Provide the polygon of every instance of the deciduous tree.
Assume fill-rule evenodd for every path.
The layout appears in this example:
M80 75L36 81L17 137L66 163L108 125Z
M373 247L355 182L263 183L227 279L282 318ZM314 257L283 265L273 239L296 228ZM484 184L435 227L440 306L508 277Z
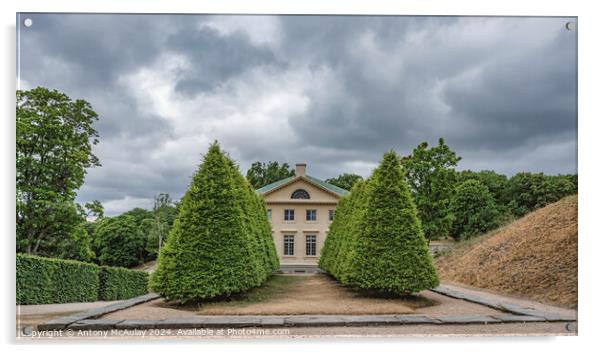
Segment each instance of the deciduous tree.
M17 251L33 254L56 255L59 244L75 231L77 226L83 222L83 218L74 202L77 190L83 183L87 168L100 166L99 160L92 152L92 148L98 141L98 134L92 125L98 118L89 103L81 99L72 100L66 95L55 90L39 87L28 91L17 91L16 124L16 213Z
M103 265L129 267L135 266L143 263L145 256L146 237L140 229L140 225L132 215L126 214L120 216L102 219L96 228L93 244L99 264Z
M359 181L364 180L361 176L356 174L344 173L335 178L326 179L326 182L344 189L347 190L351 190L355 184Z
M471 179L462 183L457 187L450 203L450 212L453 216L453 220L451 230L452 237L457 240L464 239L489 231L498 227L501 221L500 214L496 205L495 200L487 187L477 180Z
M247 179L256 190L264 186L282 179L293 176L295 175L294 169L290 168L288 164L284 162L281 166L277 161L271 161L266 164L258 161L256 161L251 166L247 172L246 177Z
M456 173L455 168L460 159L445 143L444 139L440 138L436 147L428 148L428 142L423 142L414 149L411 155L402 159L402 163L409 188L414 197L418 212L427 240L437 239L448 235L452 220L451 216L448 211L449 203L451 199L456 182Z

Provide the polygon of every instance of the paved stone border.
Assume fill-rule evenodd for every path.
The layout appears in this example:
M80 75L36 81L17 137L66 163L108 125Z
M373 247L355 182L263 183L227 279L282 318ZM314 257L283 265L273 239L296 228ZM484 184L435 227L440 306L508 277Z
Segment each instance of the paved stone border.
M434 317L423 315L363 315L359 316L335 315L298 315L294 316L200 316L185 318L158 320L133 320L85 319L69 324L65 328L77 330L145 329L235 328L252 327L313 327L336 326L372 326L381 325L458 324L482 324L528 322L545 322L545 318L515 315L453 315Z
M449 315L433 317L425 315L302 315L280 316L197 316L193 317L158 320L121 320L95 319L101 316L158 298L158 294L149 294L68 316L55 319L39 326L39 330L67 329L84 330L141 329L217 328L270 327L359 326L386 325L449 324L487 324L527 322L548 322L553 321L572 322L577 321L575 317L561 313L544 311L526 307L511 303L494 300L444 286L440 286L431 290L446 296L479 304L501 311L499 314L485 315Z
M505 302L482 297L474 294L461 291L442 285L430 290L442 295L475 303L505 312L509 312L515 316L523 317L538 318L544 319L544 321L576 321L576 317L573 315L567 315L562 313L538 310L533 308L526 307L512 303ZM506 317L508 320L512 320L512 316L501 316ZM496 318L500 318L497 315Z
M93 319L115 311L122 310L160 297L159 295L154 293L150 293L148 294L128 299L106 306L85 311L71 315L57 318L47 322L38 326L39 330L56 330L64 329L69 326L78 322L83 322L98 321L100 320L88 320Z

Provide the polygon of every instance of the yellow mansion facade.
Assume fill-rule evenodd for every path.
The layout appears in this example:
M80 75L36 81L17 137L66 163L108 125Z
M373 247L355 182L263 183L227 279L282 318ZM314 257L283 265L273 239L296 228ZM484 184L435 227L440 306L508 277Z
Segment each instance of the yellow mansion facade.
M265 199L269 219L272 226L272 233L279 258L282 266L312 266L316 265L338 202L348 191L306 174L306 164L296 164L295 175L278 181L263 187L257 190Z

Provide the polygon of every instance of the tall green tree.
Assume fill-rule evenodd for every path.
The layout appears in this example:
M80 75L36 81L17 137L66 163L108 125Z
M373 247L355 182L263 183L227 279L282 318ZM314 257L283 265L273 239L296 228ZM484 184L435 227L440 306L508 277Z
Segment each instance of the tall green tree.
M351 190L355 184L359 181L364 180L361 176L356 174L344 173L335 178L326 179L326 182L344 189L347 190Z
M271 161L267 163L268 164L257 161L251 165L246 174L246 178L256 190L266 185L288 177L294 176L295 172L286 162L281 165L275 161Z
M89 103L81 99L72 100L66 95L55 90L40 87L27 91L17 90L16 123L16 213L17 251L31 254L56 255L59 244L69 236L83 220L83 216L74 202L76 192L83 184L87 168L101 165L99 160L92 152L92 146L98 143L98 134L92 124L99 119Z
M451 232L453 238L457 240L469 238L496 228L500 225L501 219L500 213L493 197L486 186L482 184L479 180L469 179L460 184L456 189L450 203L450 212L453 217Z
M85 203L84 208L86 209L85 213L86 217L90 217L91 216L96 218L100 218L104 217L104 207L101 203L101 202L97 200L93 200L93 201Z
M458 173L458 185L468 180L477 180L487 187L488 190L494 198L499 207L504 204L504 194L508 181L507 175L499 174L492 170L483 170L476 172L469 170L465 170Z
M129 214L123 214L117 217L103 218L95 229L95 233L93 241L93 247L96 253L98 262L102 265L130 267L144 263L145 255L146 236L142 232L139 224L135 217Z
M150 211L146 209L139 207L137 207L132 209L121 214L123 216L131 216L133 219L135 224L138 226L146 219L153 219L153 213Z
M440 138L436 146L429 148L427 142L423 142L414 149L411 155L402 159L402 164L410 191L413 194L425 235L428 241L440 238L448 235L451 226L452 218L448 211L449 203L453 194L456 181L456 173L455 168L461 159L445 143L444 139Z
M68 238L58 244L58 249L56 256L60 258L76 260L86 262L92 262L95 258L95 254L92 250L92 238L88 232L85 223L81 223L70 233Z
M160 251L157 269L151 277L150 286L156 292L171 299L183 302L198 301L245 291L264 282L278 265L265 208L251 186L242 176L229 157L222 152L218 144L211 145L178 207L179 212L165 245Z
M160 249L163 245L177 215L177 210L169 194L165 193L160 193L155 198L152 212L153 218L144 220L143 223L144 232L148 237L146 249L150 260L154 258L158 255Z

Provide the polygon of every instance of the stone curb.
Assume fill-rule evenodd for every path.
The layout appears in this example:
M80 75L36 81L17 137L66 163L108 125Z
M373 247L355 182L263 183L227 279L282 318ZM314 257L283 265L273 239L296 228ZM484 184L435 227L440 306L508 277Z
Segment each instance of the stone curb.
M443 286L439 286L430 290L436 293L450 297L467 301L486 306L498 310L514 314L515 317L505 316L510 320L519 320L527 318L526 321L539 321L534 318L540 319L542 321L576 321L576 317L570 315L566 315L558 313L543 311L511 303L493 300L468 293L456 290Z
M435 317L431 317L424 315L367 315L357 316L335 315L300 315L298 316L201 316L185 318L158 320L107 320L103 319L89 320L81 320L67 326L67 328L76 330L143 329L226 328L261 327L313 327L336 326L376 326L380 325L461 324L483 324L529 322L545 322L545 318L520 315L451 315Z
M161 297L153 293L129 299L113 304L64 317L58 318L38 326L38 330L58 330L67 328L78 330L138 329L215 328L272 327L364 326L379 325L452 324L480 324L530 322L563 321L576 321L575 317L552 312L546 312L510 303L492 300L442 286L430 290L449 297L464 300L486 306L505 312L492 315L449 315L434 317L423 315L305 315L283 316L200 316L184 318L157 320L118 320L96 319L106 314L131 307Z
M436 317L441 323L446 324L481 324L498 323L502 322L502 321L491 316L485 315L448 315L444 316Z
M128 299L103 307L97 308L67 316L57 318L37 326L39 330L58 330L63 329L77 322L102 321L100 320L87 320L89 319L93 319L109 313L128 308L160 297L159 295L154 293L150 293L144 295Z

